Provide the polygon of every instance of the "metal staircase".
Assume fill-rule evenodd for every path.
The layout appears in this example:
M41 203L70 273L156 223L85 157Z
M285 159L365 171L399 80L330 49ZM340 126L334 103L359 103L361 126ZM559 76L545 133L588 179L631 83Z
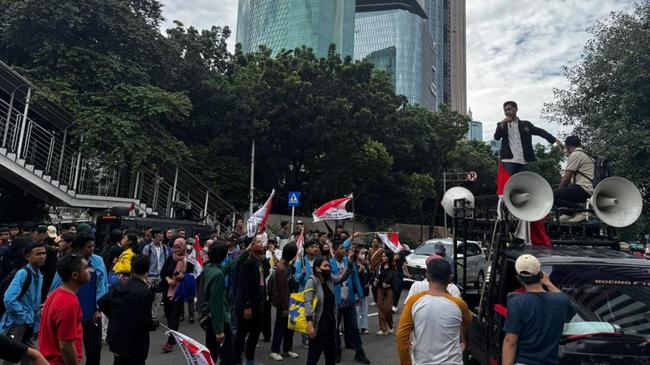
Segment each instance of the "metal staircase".
M214 225L219 224L220 218L236 213L236 209L190 172L179 166L170 166L163 163L156 171L148 170L133 172L126 169L114 170L104 167L101 162L91 158L85 158L71 140L69 133L70 121L61 121L67 114L51 103L40 100L29 105L34 86L0 61L0 91L4 91L5 95L0 92L0 176L41 199L48 205L103 210L119 207L136 210L137 214L147 216L181 217ZM17 92L22 92L22 98L18 97Z

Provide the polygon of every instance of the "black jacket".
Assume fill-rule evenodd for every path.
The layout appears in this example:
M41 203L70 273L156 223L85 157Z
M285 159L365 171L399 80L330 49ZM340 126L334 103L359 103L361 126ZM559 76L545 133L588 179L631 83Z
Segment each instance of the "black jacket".
M107 341L110 351L119 356L137 361L146 360L149 350L149 331L154 331L158 324L153 320L151 311L154 294L142 280L132 277L123 285L118 285L99 301L100 310L109 318L107 334Z
M173 255L169 255L166 259L161 269L160 276L161 280L159 286L162 291L163 297L166 298L167 292L169 286L166 279L167 277L172 278L174 277L176 266L176 262L173 257ZM192 274L194 271L194 267L192 263L188 262L185 270L185 274Z
M241 312L245 309L251 308L254 313L261 313L262 308L266 291L263 279L261 282L260 272L264 272L262 262L254 257L251 256L242 263L238 271L238 286L235 301L235 308L237 312Z
M532 139L533 135L539 136L545 139L550 143L554 143L557 139L555 137L543 129L536 127L529 121L519 120L518 124L522 147L525 161L530 162L535 161L535 155L533 150ZM507 159L514 158L509 144L508 130L501 127L501 123L498 123L493 139L502 141L501 145L500 154L501 159Z

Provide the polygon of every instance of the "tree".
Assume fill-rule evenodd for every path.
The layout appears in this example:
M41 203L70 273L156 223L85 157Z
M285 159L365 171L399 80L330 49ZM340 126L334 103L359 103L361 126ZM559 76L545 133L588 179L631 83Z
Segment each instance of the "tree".
M648 211L650 200L650 100L650 6L650 0L639 1L632 13L615 13L605 22L598 22L591 30L593 37L585 46L581 62L573 67L565 69L570 85L567 89L555 90L555 101L546 105L545 112L547 118L574 127L574 132L581 137L586 148L599 155L606 156L612 161L617 175L630 179L641 189L644 200L644 211Z

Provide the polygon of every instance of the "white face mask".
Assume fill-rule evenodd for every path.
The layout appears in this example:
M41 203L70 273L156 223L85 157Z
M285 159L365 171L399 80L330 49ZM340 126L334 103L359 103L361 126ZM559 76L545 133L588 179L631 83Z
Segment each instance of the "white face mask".
M359 257L361 260L365 259L365 253L361 253L360 252Z

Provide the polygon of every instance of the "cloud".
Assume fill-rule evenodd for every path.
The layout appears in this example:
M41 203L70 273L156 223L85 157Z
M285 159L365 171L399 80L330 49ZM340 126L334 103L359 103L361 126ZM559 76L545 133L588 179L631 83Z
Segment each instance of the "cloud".
M213 26L229 26L232 32L230 40L228 44L229 49L233 50L235 44L238 0L194 0L190 1L180 0L161 0L164 5L163 10L163 15L166 19L162 26L163 30L173 27L173 20L179 20L186 26L193 26L199 29L208 29Z
M518 103L520 116L553 133L569 132L558 125L539 119L543 103L553 101L552 89L568 86L561 67L574 65L580 61L583 45L592 37L586 30L598 20L605 20L612 11L631 11L634 6L634 0L588 0L572 1L550 0L467 0L467 48L466 52L467 64L468 105L472 110L474 119L483 121L484 140L491 140L495 124L503 118L502 103L506 100L514 100Z
M566 87L567 83L561 67L575 65L580 59L583 46L591 36L586 30L599 19L604 20L614 11L631 11L635 5L633 0L467 0L467 51L467 73L468 105L472 110L474 118L483 122L484 140L489 141L492 137L495 123L503 118L502 103L506 100L514 100L518 103L520 116L553 133L563 132L559 125L540 120L543 103L553 101L552 89ZM166 0L163 14L166 19L164 28L171 27L173 19L177 19L184 23L202 29L215 25L229 25L233 33L228 48L234 49L238 0Z

